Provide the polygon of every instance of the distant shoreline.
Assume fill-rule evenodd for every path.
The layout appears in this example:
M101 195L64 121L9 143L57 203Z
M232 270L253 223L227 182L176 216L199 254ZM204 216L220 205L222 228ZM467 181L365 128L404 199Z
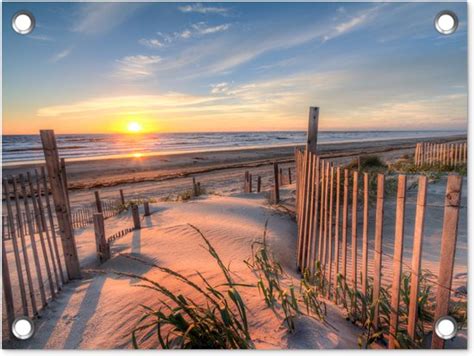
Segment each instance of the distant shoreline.
M84 157L64 157L68 163L77 162L88 162L109 160L122 159L131 159L166 156L173 156L189 154L214 153L221 152L233 152L247 150L254 150L278 148L301 147L304 143L297 144L293 143L287 143L283 144L255 145L233 147L212 147L200 148L185 150L168 150L148 152L141 152L122 154L115 154ZM376 142L397 141L403 139L397 138L373 138L375 139L353 140L343 140L319 143L318 146L340 145L353 144L368 142ZM2 166L10 168L32 167L43 164L44 160L7 161L6 161L2 161ZM407 138L407 139L419 141L430 139L448 139L460 137L467 137L467 134L453 134L452 135L438 136L422 136L414 138ZM43 150L39 147L30 150L40 151ZM412 132L400 130L395 132ZM337 132L335 131L324 131L327 132ZM392 132L390 131L379 131L382 132ZM435 132L433 131L425 131L428 132ZM61 146L59 148L61 153Z
M160 181L184 177L192 175L237 168L265 166L275 161L284 163L293 162L294 149L304 145L283 145L285 146L213 150L214 151L150 155L151 156L93 159L82 161L66 160L69 184L72 189L86 189L102 187L106 187L143 182ZM353 157L353 156L403 151L411 152L417 142L427 141L440 143L466 140L466 134L446 137L382 140L346 143L327 143L318 145L319 154L324 157L329 158ZM40 167L41 163L27 164L3 165L3 176L14 175Z

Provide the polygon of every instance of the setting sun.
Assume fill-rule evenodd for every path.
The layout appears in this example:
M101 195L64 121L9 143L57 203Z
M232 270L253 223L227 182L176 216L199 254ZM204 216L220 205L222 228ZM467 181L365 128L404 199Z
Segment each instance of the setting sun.
M142 131L142 125L137 122L129 122L127 126L127 128L128 132L133 133L137 133L141 131Z

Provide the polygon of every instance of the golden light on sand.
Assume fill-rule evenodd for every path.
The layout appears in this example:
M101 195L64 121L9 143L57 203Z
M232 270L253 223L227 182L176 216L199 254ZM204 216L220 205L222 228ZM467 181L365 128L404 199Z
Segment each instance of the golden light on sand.
M139 123L135 121L134 121L127 123L127 131L130 133L137 133L142 131L142 125Z

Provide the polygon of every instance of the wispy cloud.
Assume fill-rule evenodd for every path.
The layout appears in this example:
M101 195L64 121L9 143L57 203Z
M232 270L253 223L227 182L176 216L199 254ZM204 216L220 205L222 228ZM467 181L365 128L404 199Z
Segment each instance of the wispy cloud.
M193 23L192 27L195 31L196 34L201 35L205 35L212 34L225 31L229 29L230 28L230 24L224 24L216 26L208 26L205 22L202 22L194 24Z
M75 21L72 27L72 31L86 34L93 34L106 33L124 22L141 6L140 4L126 3L88 3L80 5L77 17L77 21Z
M213 94L217 94L226 93L229 89L229 84L226 82L221 82L223 83L211 84L211 93Z
M148 77L154 73L154 67L163 60L160 56L135 55L133 56L126 56L121 59L117 60L117 66L114 75L115 76L125 79L138 79Z
M54 41L54 39L52 37L44 35L40 35L30 34L27 36L26 37L28 38L41 41Z
M72 50L72 48L67 48L52 56L50 60L54 63L58 62L62 60L71 54Z
M139 43L147 47L152 48L160 48L164 46L164 44L161 40L157 39L141 39L140 38Z
M173 92L168 92L163 94L155 95L116 96L112 97L93 98L86 100L64 105L47 106L37 110L37 115L41 117L54 117L66 115L84 114L94 112L98 112L109 111L118 112L126 110L134 111L141 110L147 110L172 109L179 105L189 111L189 106L200 105L211 102L215 102L220 99L209 96L199 96Z
M200 4L202 3L198 3L196 4L186 5L178 7L179 10L186 13L191 13L210 14L224 14L228 13L228 8L212 6L207 6Z
M228 23L214 26L210 26L205 22L198 22L185 29L181 31L177 31L170 33L166 33L158 32L157 34L160 38L154 38L146 39L144 38L139 40L139 43L147 47L152 48L160 48L177 40L182 39L188 39L192 37L196 37L210 35L226 31L232 26Z

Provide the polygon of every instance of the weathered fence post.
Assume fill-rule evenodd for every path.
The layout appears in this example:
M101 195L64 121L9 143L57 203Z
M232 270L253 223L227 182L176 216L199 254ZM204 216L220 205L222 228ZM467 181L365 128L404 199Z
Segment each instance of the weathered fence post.
M102 202L100 198L100 194L99 191L95 191L94 193L95 197L96 209L98 213L103 213L103 209Z
M406 175L399 175L398 178L397 204L396 213L395 234L393 264L393 278L391 296L390 330L389 333L389 348L394 349L397 345L397 341L396 336L398 328L398 316L400 293L400 288L402 269L404 234L405 205L406 191Z
M15 316L13 296L9 268L6 251L5 244L6 231L5 228L5 218L6 217L2 216L2 281L5 301L7 318L8 324L8 329L11 335L11 327L13 323Z
M69 214L71 211L70 202L68 188L68 184L66 167L66 163L64 158L61 158L60 160L61 170L61 174L64 190L66 196L67 204L69 210Z
M367 295L367 291L368 253L368 235L369 213L369 177L368 173L364 173L363 178L363 187L364 191L363 196L363 212L362 251L362 262L361 271L362 275L361 286L361 293L365 299ZM362 305L362 316L365 320L367 312L365 302Z
M146 201L144 203L144 216L148 216L152 215L150 213L149 203L150 202Z
M421 271L422 247L426 201L427 185L427 176L419 176L418 190L417 203L413 243L412 266L410 284L410 291L408 321L407 331L411 339L414 340L417 317L417 312L419 279L419 275Z
M351 262L352 266L351 275L351 279L352 287L355 293L357 293L357 275L358 277L357 268L357 254L358 236L357 232L358 200L358 171L354 171L353 174L352 209L352 217L351 236ZM355 297L351 308L354 313L357 306L357 301Z
M80 267L71 219L67 203L67 199L65 191L65 187L62 181L59 157L55 136L53 130L41 130L40 133L51 189L63 247L65 261L69 279L76 279L81 277Z
M292 184L291 168L292 167L288 167L288 184L292 185L290 184Z
M314 154L317 154L317 138L318 134L319 112L319 107L310 107L309 114L308 130L307 137L307 142L306 149L310 152Z
M278 163L276 162L275 161L273 165L274 167L274 178L273 197L273 202L274 204L278 204L280 200L279 187L280 182L279 181L279 176Z
M196 182L196 178L194 177L192 177L193 191L193 196L195 197L199 195L198 192L198 187Z
M447 315L449 311L450 290L451 289L458 229L459 213L461 201L462 176L454 175L450 175L447 180L443 226L441 245L441 253L439 265L438 284L436 299L436 307L434 315L434 320L433 329L439 318ZM435 349L439 349L444 348L445 341L438 337L433 331L433 335L431 347Z
M250 175L249 173L248 180L249 178L248 183L248 192L251 193L253 192L252 181L253 178L251 173Z
M96 244L96 250L98 259L102 263L110 259L110 246L106 239L105 234L105 230L104 217L102 213L94 213L93 220L94 218L94 228Z
M125 202L124 193L122 189L119 190L121 202L122 206L125 206Z
M141 229L141 225L140 221L139 210L138 206L135 204L133 204L131 208L134 225L134 229Z
M261 191L261 176L258 176L257 179L257 193L260 193Z

